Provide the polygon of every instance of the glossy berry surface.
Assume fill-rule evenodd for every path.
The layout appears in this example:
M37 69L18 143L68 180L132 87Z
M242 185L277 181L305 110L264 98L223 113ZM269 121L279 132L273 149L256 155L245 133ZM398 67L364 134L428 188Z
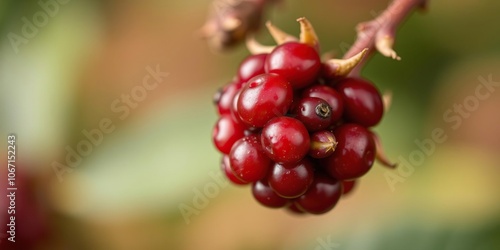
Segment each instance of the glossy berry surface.
M233 146L229 155L230 159L230 165L233 172L236 177L244 182L254 182L263 178L267 175L268 169L272 166L272 162L265 154L261 146L258 136L254 135L249 135L238 140Z
M275 74L262 74L251 79L246 83L242 89L237 102L237 113L243 122L253 127L263 127L271 118L286 114L292 102L293 96L293 91L288 81L284 78Z
M324 131L319 131L311 134L309 156L319 159L328 157L333 154L336 148L337 144L336 138L333 133L327 130L322 130Z
M308 132L306 128L299 120L290 117L286 117L277 117L270 120L262 130L261 139L263 148L270 159L278 163L295 163L301 160L308 153L310 145L310 140Z
M245 83L252 78L258 75L266 73L265 72L265 67L264 69L266 58L267 58L267 54L258 54L256 55L252 55L246 58L240 65L238 69L237 77L239 82L244 84Z
M342 183L322 173L316 174L312 184L308 191L303 195L296 199L295 202L296 206L301 210L313 214L321 214L325 213L329 211L336 205L340 198L342 194Z
M267 57L265 66L266 72L279 74L284 77L290 82L294 89L298 89L303 88L313 83L318 75L321 65L320 57L315 49L308 45L296 42L289 42L278 46Z
M248 184L248 183L241 180L236 177L230 165L230 159L228 155L223 155L221 162L221 167L227 179L232 183L236 185L244 185Z
M334 88L324 85L314 85L309 88L305 89L302 94L302 97L316 97L325 100L329 105L332 111L331 118L331 122L332 124L338 121L342 116L344 110L344 106L343 102L342 97Z
M312 132L328 128L331 125L332 119L331 120L332 111L329 105L325 100L315 97L307 97L300 99L294 109L292 115L297 119L301 121L306 127L308 131Z
M242 84L234 82L235 83L230 83L222 88L214 97L214 102L216 105L218 112L219 115L223 115L230 114L231 107L233 100L233 99L237 92L241 89L242 85Z
M289 205L285 208L290 212L294 214L300 215L304 215L306 213L300 209L296 204L295 202L291 202L290 205Z
M384 108L381 95L373 84L365 80L357 78L348 78L337 84L336 88L342 96L344 103L344 115L347 121L359 124L366 127L370 127L379 123L383 115Z
M225 154L229 154L232 147L235 142L245 136L245 129L246 127L233 120L232 116L229 114L225 114L220 117L215 126L213 130L213 134L212 135L214 144L221 153Z
M326 158L325 167L329 174L333 177L339 180L349 180L361 177L369 171L374 162L375 154L375 144L369 131L365 128L356 124L344 124L334 130L334 134L338 143L335 152L330 157Z
M241 93L241 88L238 92L237 91L233 97L232 102L229 109L230 109L230 113L232 118L239 123L244 124L247 126L248 126L247 124L242 121L237 111L237 105L239 98L239 97Z
M311 184L313 180L314 174L314 169L312 163L306 158L295 164L283 165L278 163L273 166L270 173L268 178L270 187L280 196L286 198L295 198L305 193Z
M277 195L269 185L264 177L264 179L262 180L256 181L252 186L252 193L255 199L261 204L267 207L276 208L278 208L283 207L289 203L289 200L278 195Z
M354 188L355 187L357 182L355 180L352 180L348 181L344 181L342 182L343 190L343 194L341 195L346 195L350 193Z

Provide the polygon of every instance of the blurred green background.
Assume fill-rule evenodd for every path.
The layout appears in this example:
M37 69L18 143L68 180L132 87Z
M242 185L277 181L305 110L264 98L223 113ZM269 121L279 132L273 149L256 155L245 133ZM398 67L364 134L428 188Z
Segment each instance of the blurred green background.
M248 187L222 186L215 196L186 223L179 209L180 203L192 206L197 191L216 181L210 176L219 173L220 156L212 145L211 130L217 118L211 102L213 93L232 78L240 61L249 54L242 45L225 54L214 54L196 32L206 20L209 0L173 1L160 0L138 1L66 1L26 43L19 43L17 54L8 34L23 34L24 16L30 20L42 9L36 1L2 0L0 4L0 135L5 139L10 132L17 135L18 216L17 243L9 244L4 237L0 244L3 249L321 249L375 250L410 249L470 250L500 249L500 181L500 87L465 119L458 129L453 129L442 118L446 110L472 96L481 76L500 83L500 2L492 0L429 1L427 13L413 13L398 32L395 49L404 60L396 61L376 55L367 65L362 75L374 82L382 92L391 91L393 95L392 107L376 130L380 134L390 159L407 158L418 148L414 141L430 138L433 129L442 128L448 137L413 173L391 188L385 177L388 170L377 164L360 182L352 196L344 198L332 212L321 216L295 216L283 211L264 208L255 202ZM387 6L388 1L294 1L288 0L269 10L265 18L292 34L298 34L297 17L306 16L314 25L321 40L323 52L333 51L338 55L355 39L355 24L371 19ZM116 130L103 136L103 141L59 180L53 169L54 162L64 163L68 147L74 148L85 138L82 132L99 128L101 119L110 119ZM158 68L170 74L123 118L111 108L112 103L131 92L148 74L147 67ZM271 43L269 35L262 30L257 38L265 43ZM1 183L6 181L6 160L2 160ZM2 194L0 210L5 214L6 197ZM6 159L6 145L0 153Z

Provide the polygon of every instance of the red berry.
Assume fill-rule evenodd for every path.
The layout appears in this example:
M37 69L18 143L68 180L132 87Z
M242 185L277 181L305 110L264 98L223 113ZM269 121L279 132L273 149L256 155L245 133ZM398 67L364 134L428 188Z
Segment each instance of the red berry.
M218 111L219 115L231 114L230 113L231 106L234 98L234 97L239 90L241 89L242 85L243 84L237 83L229 83L229 84L225 86L217 92L214 96L214 103L216 104Z
M269 121L263 129L261 138L263 147L267 155L273 160L278 163L295 163L299 161L308 153L310 145L310 140L308 132L306 128L299 120L289 117L276 117Z
M356 124L344 124L334 130L334 134L338 143L335 152L329 157L325 159L324 165L329 174L333 177L339 180L351 180L362 176L369 171L374 162L375 154L375 144L369 131L365 128Z
M273 190L268 184L266 179L265 179L257 181L253 184L252 189L252 193L255 199L261 204L268 207L274 208L278 208L283 207L289 203L289 200L278 195Z
M286 79L276 74L262 74L249 80L242 89L237 102L237 112L243 122L253 127L263 127L271 118L286 114L292 102L293 94L292 88Z
M317 172L314 178L313 182L310 187L306 193L295 200L295 203L300 210L310 213L315 214L321 214L325 213L329 211L336 205L340 198L342 194L342 183L320 172Z
M222 168L224 173L228 180L234 184L239 185L244 185L249 184L237 178L231 168L230 163L230 159L228 155L224 155L221 162L221 168Z
M343 195L346 195L350 193L356 185L356 180L350 180L348 181L344 181L342 182L343 190Z
M267 54L259 54L255 55L252 55L246 58L240 65L238 69L238 74L237 74L239 82L244 83L245 83L252 78L258 75L265 73L264 64L265 66L265 61L267 57Z
M325 100L329 105L331 109L331 122L332 124L338 121L342 116L344 108L342 97L336 90L328 86L324 85L315 85L303 91L302 97L316 97Z
M234 121L231 115L227 114L221 116L214 127L212 137L213 137L213 141L218 150L224 154L229 154L230 151L234 143L245 135L245 126Z
M379 92L373 84L365 80L357 78L347 78L338 84L336 88L342 96L344 103L344 115L349 122L353 122L368 127L374 126L379 123L383 115L383 102Z
M295 198L305 193L311 184L313 180L314 175L314 171L312 163L306 158L295 164L284 165L276 163L273 167L270 173L268 178L269 182L269 186L280 196L286 198Z
M296 204L296 202L291 202L289 206L288 205L286 209L292 213L300 215L304 215L306 213L300 209Z
M230 113L233 119L239 123L245 124L246 125L241 119L237 111L237 105L239 98L239 97L241 93L241 89L234 95L230 108Z
M230 165L233 172L237 178L245 182L254 182L264 178L267 174L269 169L272 165L272 161L267 157L260 144L258 136L254 135L249 135L238 140L233 146L229 155L230 159Z
M288 42L276 47L267 57L265 65L266 72L279 74L284 77L290 82L294 89L302 88L314 83L321 67L320 57L315 49L308 45L296 42Z
M325 100L315 97L306 97L301 99L296 106L293 111L293 115L304 124L309 131L312 132L328 128L331 124L332 119L331 118L332 111L329 105Z
M310 138L311 138L309 156L319 159L320 158L325 158L333 154L336 149L337 143L336 139L333 133L324 129L323 131L319 131L312 134Z

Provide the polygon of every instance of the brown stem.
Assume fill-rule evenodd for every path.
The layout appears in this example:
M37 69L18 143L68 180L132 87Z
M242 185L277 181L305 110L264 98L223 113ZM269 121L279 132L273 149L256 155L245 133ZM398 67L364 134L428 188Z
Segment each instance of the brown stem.
M416 8L425 8L426 0L395 0L377 17L370 21L361 23L356 27L357 31L357 39L348 51L343 58L349 58L355 55L364 49L368 47L368 56L365 56L363 60L350 74L352 76L358 76L363 66L376 49L385 56L400 60L396 53L392 48L394 42L396 30L403 20Z
M278 2L280 0L214 0L212 3L209 16L206 22L200 31L201 36L206 39L212 48L218 50L222 50L233 47L238 44L244 41L247 36L253 34L260 26L265 8L272 3Z

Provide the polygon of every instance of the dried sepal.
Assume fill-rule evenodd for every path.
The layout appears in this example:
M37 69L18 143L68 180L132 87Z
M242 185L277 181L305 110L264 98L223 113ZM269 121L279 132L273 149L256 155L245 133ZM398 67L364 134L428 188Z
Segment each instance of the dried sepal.
M269 32L275 41L278 45L288 42L293 41L298 41L298 39L296 37L289 34L283 31L275 26L269 21L267 23L266 21L266 26Z
M399 61L401 59L393 49L394 41L394 37L391 35L384 34L386 35L378 35L375 42L375 46L378 51L383 55Z
M300 23L300 42L306 44L307 44L319 50L319 40L314 29L312 25L305 17L301 17L296 20Z
M385 112L386 112L390 109L392 102L392 92L390 91L386 91L382 96L383 103Z
M333 154L338 144L338 142L332 132L327 130L325 130L316 132L311 135L311 139L309 153L308 153L311 157L319 159L320 158L325 158Z
M248 36L246 40L246 46L249 51L252 55L261 54L267 53L265 54L267 54L272 52L276 46L270 46L264 45L260 43L256 40L254 36Z
M336 57L336 53L333 51L329 51L324 53L321 55L321 61L327 61L335 58Z
M218 50L223 50L234 46L245 40L246 36L249 34L253 34L259 28L264 10L264 5L273 1L258 1L236 0L214 0L210 10L209 16L205 24L200 30L201 37L207 40L211 48Z
M381 164L386 167L391 168L393 169L397 167L397 164L390 161L385 153L383 146L380 139L376 133L372 132L371 132L373 139L375 143L376 149L376 160Z
M331 78L346 76L361 62L368 50L367 48L366 48L362 50L362 51L355 55L349 58L345 59L333 59L329 60L324 63L325 69L325 76Z
M230 16L223 20L222 19L221 25L223 30L230 32L238 29L242 24L241 20L236 17L232 16Z

